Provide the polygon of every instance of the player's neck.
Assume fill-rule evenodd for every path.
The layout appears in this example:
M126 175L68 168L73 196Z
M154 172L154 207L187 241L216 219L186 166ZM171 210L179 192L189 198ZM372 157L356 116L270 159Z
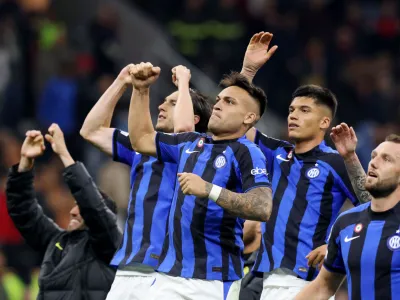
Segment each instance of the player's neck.
M245 134L240 132L238 133L231 134L233 133L225 134L221 134L215 135L217 134L212 134L212 139L215 141L227 140L231 140L240 138Z
M318 139L299 141L295 141L295 153L298 154L306 153L307 152L318 146L323 140L323 137L322 139Z
M389 210L393 208L400 200L400 188L397 188L393 193L386 197L377 199L376 198L372 198L371 203L371 207L372 211L377 212L384 212Z

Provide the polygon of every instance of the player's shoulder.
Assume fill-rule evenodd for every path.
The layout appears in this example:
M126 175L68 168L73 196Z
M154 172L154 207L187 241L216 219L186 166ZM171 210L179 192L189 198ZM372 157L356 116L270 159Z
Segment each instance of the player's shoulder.
M262 151L261 150L258 146L258 145L253 142L249 141L247 138L243 137L244 138L239 138L235 144L238 152L249 152L252 154L259 154L263 155Z
M289 141L282 140L272 137L271 137L266 134L262 132L256 128L255 131L255 138L254 143L258 145L261 143L264 144L268 145L272 145L275 147L273 148L283 147L288 148L286 147L294 148L294 145L288 142Z
M367 213L369 208L371 204L372 203L368 202L352 208L341 213L337 219L337 223L339 224L340 228L344 228L351 224L358 223L363 215Z
M318 160L325 162L327 164L334 169L338 169L341 170L345 167L343 158L341 156L337 151L329 146L327 146L324 142L319 145L317 155Z

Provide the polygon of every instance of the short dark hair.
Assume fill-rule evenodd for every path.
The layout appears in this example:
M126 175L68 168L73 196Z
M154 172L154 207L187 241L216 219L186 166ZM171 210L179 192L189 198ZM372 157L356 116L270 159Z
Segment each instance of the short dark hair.
M267 104L267 98L265 92L261 88L256 86L250 82L245 76L237 72L232 72L228 75L225 75L221 81L220 86L224 88L235 86L239 87L246 91L252 98L256 100L259 105L260 111L260 118L264 114Z
M206 133L208 128L208 123L212 113L213 106L212 101L208 97L201 93L193 89L190 89L190 95L192 99L194 114L199 116L200 120L199 121L195 126L195 131L201 133Z
M333 92L326 88L316 85L303 85L296 89L292 96L292 100L298 97L308 97L314 99L316 103L327 106L330 110L332 114L332 118L335 118L338 104L337 99Z
M396 134L391 134L385 138L385 141L390 142L397 143L395 144L400 144L400 136Z
M104 192L100 190L99 191L100 193L103 198L106 205L114 214L117 214L117 206L115 202Z

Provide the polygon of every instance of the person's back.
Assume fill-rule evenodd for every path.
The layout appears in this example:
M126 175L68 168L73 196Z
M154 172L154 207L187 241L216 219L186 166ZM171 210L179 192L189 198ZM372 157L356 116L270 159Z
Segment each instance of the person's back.
M52 220L45 216L35 197L33 185L34 175L32 169L34 162L34 158L41 155L44 149L43 136L37 131L29 131L21 151L21 162L11 168L7 184L7 204L9 213L17 228L30 246L44 256L39 277L39 292L38 299L105 299L115 275L115 270L108 265L118 245L121 235L116 224L115 205L105 194L101 194L83 165L73 160L66 149L62 133L58 126L54 124L49 129L50 134L45 137L51 144L53 149L60 157L66 168L63 174L65 180L77 202L70 212L70 221L67 230L62 230Z

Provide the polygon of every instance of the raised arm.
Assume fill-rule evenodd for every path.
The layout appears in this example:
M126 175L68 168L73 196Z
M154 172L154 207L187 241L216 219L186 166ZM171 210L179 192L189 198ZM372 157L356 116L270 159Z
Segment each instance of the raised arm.
M335 145L338 152L343 157L348 174L353 188L357 198L361 203L365 203L371 200L371 196L369 192L365 188L366 174L359 160L355 151L357 143L357 138L353 128L344 123L341 124L333 128L330 136Z
M19 164L11 168L8 179L6 192L7 198L7 204L8 212L16 227L27 242L33 249L39 251L43 254L52 238L63 231L51 220L45 216L42 209L35 198L35 193L33 184L34 178L33 167L35 158L43 154L44 148L45 150L43 137L39 131L28 131L23 145L21 151L21 159Z
M152 123L149 104L150 85L154 83L158 78L161 71L159 67L155 67L150 63L142 63L138 65L130 65L129 70L132 80L133 88L129 112L128 126L130 139L133 149L142 154L153 156L157 156L155 140L156 133Z
M111 156L112 154L112 138L114 129L110 127L112 118L116 105L128 86L131 84L131 78L128 71L128 65L120 73L117 78L100 98L87 116L80 131L80 134L83 138L91 143L105 153Z
M248 45L244 58L241 74L245 76L250 82L252 82L256 74L261 67L272 57L276 50L277 50L278 46L274 46L269 50L269 46L273 36L273 34L266 32L261 32L254 35L251 39Z
M69 152L66 145L63 133L57 124L52 124L49 129L49 133L45 136L47 141L50 143L53 150L61 159L65 167L63 174L64 179L76 201L84 221L90 232L90 237L95 252L107 263L110 261L120 242L121 234L117 225L116 215L108 208L98 188L82 163L74 161Z
M178 66L172 69L172 79L174 83L178 89L178 99L175 107L174 114L174 132L177 133L186 132L190 132L195 131L194 112L193 105L190 93L189 84L191 76L190 70L183 66Z
M116 215L108 208L102 195L99 191L98 188L82 163L76 162L65 169L63 173L64 178L76 201L83 219L90 232L90 239L93 245L93 248L97 255L107 263L109 263L118 247L122 234L118 228Z

